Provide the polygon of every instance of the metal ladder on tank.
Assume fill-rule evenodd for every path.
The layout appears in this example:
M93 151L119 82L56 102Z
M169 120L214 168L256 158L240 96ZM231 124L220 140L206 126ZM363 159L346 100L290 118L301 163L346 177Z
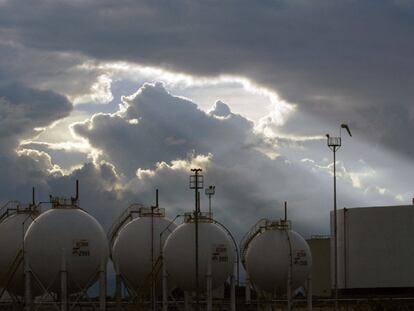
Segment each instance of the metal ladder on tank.
M130 221L134 219L134 214L139 214L139 210L144 207L143 205L138 203L135 203L130 205L127 209L125 209L111 226L107 233L110 249L112 249L113 244L117 235L117 234L124 225Z
M8 201L7 203L0 208L0 223L9 216L17 212L20 205L20 202L18 201Z
M3 280L1 280L1 284L4 284L4 286L0 291L0 297L2 297L10 284L12 280L20 265L22 264L23 260L23 251L20 249L17 253L12 263L5 276Z
M241 261L244 267L245 263L245 257L248 247L250 243L258 234L262 232L262 229L266 227L269 221L268 220L263 218L258 221L243 237L240 243Z

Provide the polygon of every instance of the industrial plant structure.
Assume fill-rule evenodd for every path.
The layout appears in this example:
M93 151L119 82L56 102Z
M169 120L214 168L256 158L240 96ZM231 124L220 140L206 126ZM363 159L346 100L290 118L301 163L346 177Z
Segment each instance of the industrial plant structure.
M0 298L6 292L13 297L24 295L24 267L23 263L24 255L24 235L28 227L39 214L39 209L34 203L23 205L17 201L10 201L1 209L0 222L0 247L1 251L0 262Z
M312 291L310 275L310 271L312 264L312 256L308 245L304 239L297 233L291 229L291 223L287 218L287 207L285 202L285 219L273 220L263 219L257 222L243 238L240 246L241 252L241 259L247 275L246 294L246 299L249 303L251 299L250 291L251 287L263 297L269 307L273 304L273 300L287 298L287 309L291 311L293 291L303 286L306 290L308 309L312 310Z
M260 220L244 235L239 247L230 231L213 217L211 206L212 185L206 193L209 197L209 212L200 209L200 190L203 186L202 176L198 169L192 177L190 185L195 191L195 209L169 220L158 202L158 190L155 205L147 207L138 203L131 204L114 222L106 236L97 220L79 207L78 189L76 196L71 198L49 197L48 208L43 213L35 200L26 205L12 201L3 206L0 215L0 310L55 310L59 311L80 310L185 310L229 310L270 310L275 307L284 307L288 309L311 310L314 306L329 310L336 303L352 308L362 303L374 308L376 303L392 303L392 309L414 304L414 271L411 264L414 247L411 242L414 231L411 223L414 218L413 205L339 209L337 216L337 236L338 300L333 294L333 276L334 245L332 236L314 236L307 241L293 230L285 207L285 218ZM107 292L107 258L112 260L116 277L116 289L113 293ZM91 297L89 289L93 286L97 289ZM245 268L240 272L240 264Z

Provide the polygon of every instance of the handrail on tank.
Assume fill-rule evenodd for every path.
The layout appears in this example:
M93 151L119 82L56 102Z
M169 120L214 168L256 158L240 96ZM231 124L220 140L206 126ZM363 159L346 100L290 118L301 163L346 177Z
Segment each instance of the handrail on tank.
M134 203L129 206L129 207L125 209L111 226L108 231L107 235L108 241L109 239L110 251L112 248L112 246L114 242L116 234L118 233L121 228L125 225L127 221L132 219L132 214L136 214L135 213L139 214L140 213L140 209L145 207L142 204L138 203Z
M9 211L17 210L20 205L21 205L20 201L15 200L11 200L7 202L0 208L0 222L9 216ZM13 204L15 205L13 209L13 207L9 207Z
M198 215L198 222L202 222L207 223L205 222L213 223L214 221L212 217L212 213L206 212L199 212ZM184 222L187 223L191 223L195 222L195 216L194 212L187 212L183 214L184 218Z
M241 261L244 267L245 263L245 257L247 249L251 241L259 234L263 232L263 230L287 230L291 229L291 221L282 219L276 220L270 220L262 217L243 237L240 243Z
M14 200L10 201L8 201L0 210L0 222L4 220L6 218L14 214L33 214L38 215L39 213L38 209L38 205L30 203L31 204L26 205L22 205L20 201ZM12 206L13 203L16 206Z

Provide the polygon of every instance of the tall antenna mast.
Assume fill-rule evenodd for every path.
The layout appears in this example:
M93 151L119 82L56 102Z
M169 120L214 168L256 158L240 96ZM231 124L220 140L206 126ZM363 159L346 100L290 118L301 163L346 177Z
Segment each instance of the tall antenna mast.
M198 218L200 214L200 194L199 189L202 189L204 182L203 175L199 175L202 171L201 167L196 169L191 169L191 172L194 172L194 175L190 175L190 189L195 189L195 209L194 213L195 225L195 270L196 292L196 310L198 311L199 309L200 298L199 277L199 243L198 238L199 240L198 223Z

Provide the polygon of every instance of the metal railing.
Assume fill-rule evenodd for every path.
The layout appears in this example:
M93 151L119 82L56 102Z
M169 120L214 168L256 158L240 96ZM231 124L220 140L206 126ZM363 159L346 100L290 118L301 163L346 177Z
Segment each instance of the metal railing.
M214 221L212 217L212 213L206 212L199 212L198 217L198 222L208 222L213 223ZM184 214L184 222L186 223L190 223L195 222L195 214L192 212L188 212Z
M23 205L18 201L10 201L1 207L0 212L0 223L7 218L12 215L21 213L22 214L31 214L35 216L39 215L40 212L37 205L33 204Z
M136 214L138 218L140 215L140 211L141 209L145 209L143 205L138 203L132 203L128 208L123 211L120 215L114 222L109 229L107 235L107 237L109 241L110 248L111 250L116 236L120 229L130 221L134 218L133 215Z
M260 234L266 230L289 230L291 227L291 222L287 220L276 220L260 219L243 237L240 243L241 261L244 267L245 265L245 258L248 247L251 242L256 236Z

